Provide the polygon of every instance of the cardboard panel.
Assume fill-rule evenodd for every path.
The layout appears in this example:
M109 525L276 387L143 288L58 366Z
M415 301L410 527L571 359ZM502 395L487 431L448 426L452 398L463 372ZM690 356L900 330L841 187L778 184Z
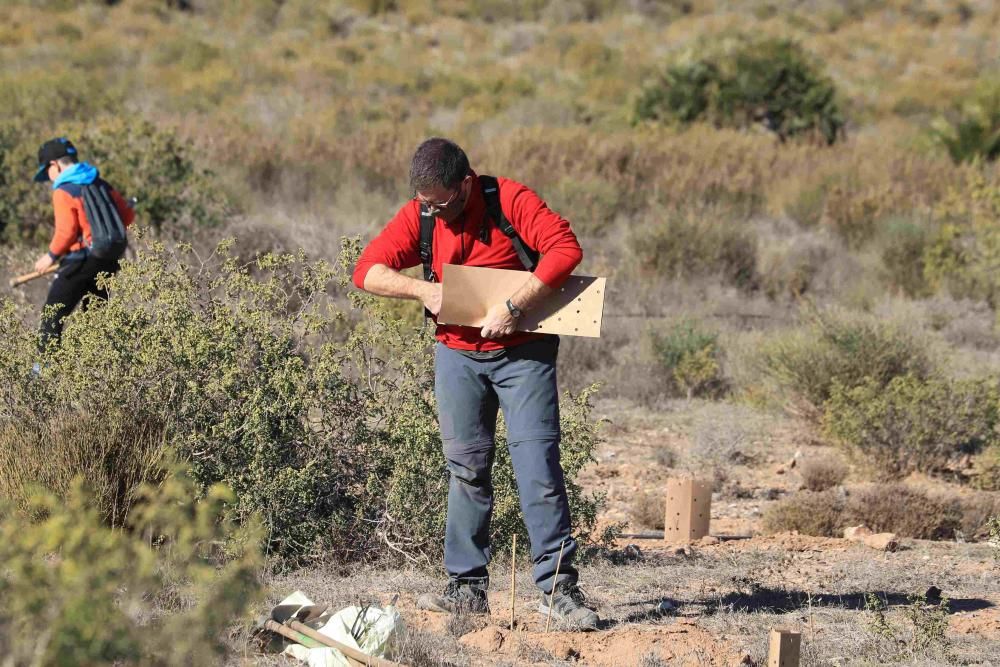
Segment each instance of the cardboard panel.
M800 633L786 630L772 629L770 633L768 667L799 667L800 661L801 637Z
M438 323L480 327L490 307L503 303L525 283L529 274L523 271L444 264L442 272L442 308L438 318ZM568 278L560 289L552 295L542 305L520 318L517 330L520 331L591 337L600 337L605 294L606 277L574 276Z
M710 530L711 500L712 482L695 480L691 478L672 478L667 480L667 487L665 509L664 538L667 542L682 543L693 541L709 534Z

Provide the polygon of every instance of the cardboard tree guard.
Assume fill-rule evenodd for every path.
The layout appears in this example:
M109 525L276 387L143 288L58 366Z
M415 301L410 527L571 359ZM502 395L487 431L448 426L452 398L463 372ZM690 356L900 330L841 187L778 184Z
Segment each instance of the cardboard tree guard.
M437 319L439 324L481 326L489 308L504 303L525 283L529 274L525 271L445 264L442 271L442 307ZM573 275L566 279L563 285L535 309L524 314L518 321L517 331L593 337L600 337L606 284L606 278Z
M672 478L667 480L666 489L664 540L673 543L682 543L694 541L709 534L710 526L712 483L708 481L701 481L690 478Z
M769 648L768 667L800 667L801 633L782 629L772 629L769 634Z

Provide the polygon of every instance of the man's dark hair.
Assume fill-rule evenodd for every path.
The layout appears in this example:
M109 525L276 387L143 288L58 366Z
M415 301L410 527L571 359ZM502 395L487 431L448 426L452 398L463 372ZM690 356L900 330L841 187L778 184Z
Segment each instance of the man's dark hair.
M65 167L79 162L77 155L68 155L62 157L57 160L59 163Z
M434 187L442 186L448 189L456 188L470 171L470 166L466 153L455 143L444 138L434 137L421 142L412 159L410 170L410 186L415 191L424 191Z

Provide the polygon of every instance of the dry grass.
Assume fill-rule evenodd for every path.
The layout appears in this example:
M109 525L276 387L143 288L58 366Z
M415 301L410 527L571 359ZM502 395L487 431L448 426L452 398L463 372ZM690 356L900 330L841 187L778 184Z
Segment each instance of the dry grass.
M776 532L796 531L802 534L818 536L839 536L845 524L843 515L844 501L842 495L832 490L820 492L802 491L771 506L763 516L763 525L766 532Z
M803 630L805 664L829 664L839 656L856 656L857 663L875 659L888 647L872 635L864 596L871 592L888 603L887 618L901 630L901 640L909 642L907 611L911 598L936 583L952 601L953 611L981 609L1000 597L1000 586L994 578L983 579L976 569L956 568L955 564L990 560L988 545L920 542L909 550L887 555L890 566L863 550L827 551L817 543L804 542L800 552L777 543L758 542L754 548L729 547L698 552L695 558L670 557L647 550L644 560L620 566L599 560L581 566L581 582L614 633L625 624L636 629L652 629L677 623L673 616L653 613L660 600L673 600L680 611L719 640L732 642L733 651L761 661L765 656L768 629L787 626ZM334 606L352 604L358 594L384 603L398 592L405 619L417 594L438 588L439 576L419 571L334 571L310 568L270 581L276 597L297 586L322 602ZM430 630L416 622L418 645L411 655L430 655L428 664L497 664L505 659L465 649L444 630ZM975 635L949 636L952 659L1000 660L997 644ZM508 567L498 562L491 588L497 599L506 601L509 590ZM536 602L536 592L529 586L519 586L518 604L526 609ZM932 646L925 653L915 652L908 664L933 664ZM521 650L550 664L564 664L524 646ZM815 549L823 556L807 559L800 557ZM905 642L897 649L916 649ZM503 614L492 622L501 626Z
M894 532L901 536L925 539L954 540L956 530L960 529L963 515L961 501L957 497L923 491L914 487L900 484L867 486L851 493L845 511L845 519L849 525L863 524L875 532Z
M810 491L821 492L841 484L846 478L849 473L849 468L841 461L831 458L806 459L799 467L799 473L802 478L804 488Z
M663 530L665 521L665 497L664 493L648 492L640 492L635 497L630 508L630 515L634 524L642 527Z
M22 510L33 496L32 489L38 485L51 490L61 497L68 495L77 477L83 475L105 521L112 526L124 526L141 484L156 481L163 471L161 467L164 453L163 428L157 421L139 414L105 413L94 415L72 413L37 419L35 423L0 423L0 496L21 504Z

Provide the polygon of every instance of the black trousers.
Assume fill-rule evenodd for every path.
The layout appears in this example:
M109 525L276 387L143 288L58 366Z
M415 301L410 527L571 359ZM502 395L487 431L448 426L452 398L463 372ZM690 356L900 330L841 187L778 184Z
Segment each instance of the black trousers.
M86 296L91 295L96 298L107 299L108 295L106 290L98 288L96 279L99 273L116 273L120 267L118 260L100 259L89 256L82 260L64 262L51 285L48 294L40 328L40 343L43 348L52 340L58 341L63 328L63 320L83 301L83 309L87 304ZM57 306L53 311L48 310L52 306Z

